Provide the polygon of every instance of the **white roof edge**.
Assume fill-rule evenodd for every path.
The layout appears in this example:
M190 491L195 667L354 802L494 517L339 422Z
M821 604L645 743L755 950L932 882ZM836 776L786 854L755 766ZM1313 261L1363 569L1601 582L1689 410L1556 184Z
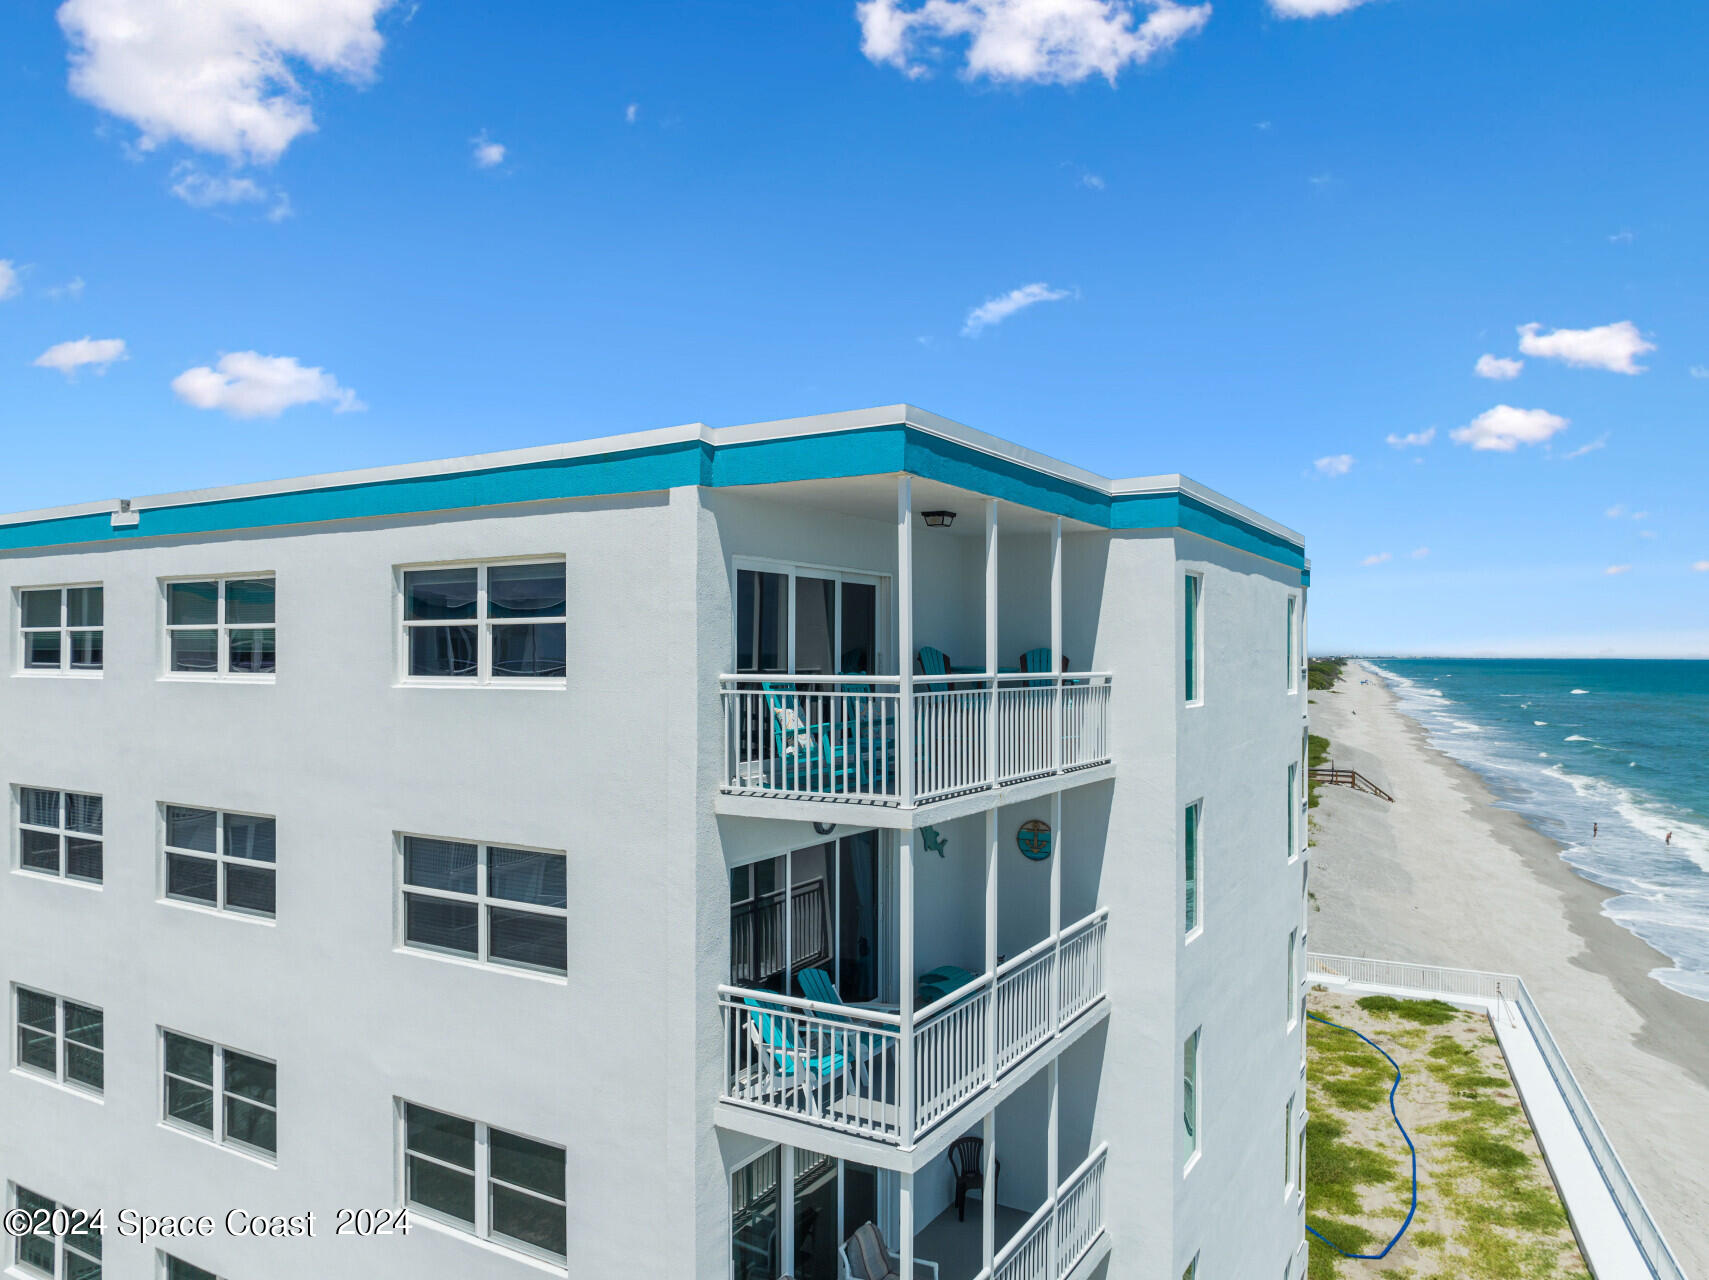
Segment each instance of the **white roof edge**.
M1182 491L1216 509L1283 538L1303 544L1301 534L1183 476L1167 475L1115 480L909 404L898 404L717 428L698 423L528 448L131 498L131 509L136 511L408 479L468 471L491 470L580 457L657 447L696 439L718 445L791 438L903 423L1000 459L1112 495ZM0 515L1 526L119 511L121 500L110 499Z

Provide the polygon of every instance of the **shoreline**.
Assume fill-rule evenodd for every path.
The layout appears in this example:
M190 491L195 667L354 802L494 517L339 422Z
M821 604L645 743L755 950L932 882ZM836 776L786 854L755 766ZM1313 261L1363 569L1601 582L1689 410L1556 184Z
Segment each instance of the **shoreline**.
M1673 961L1603 913L1602 905L1618 893L1581 875L1564 858L1562 846L1515 810L1500 808L1481 777L1429 742L1423 726L1402 711L1383 678L1354 660L1333 690L1311 693L1312 731L1329 738L1334 761L1368 774L1396 796L1394 804L1340 787L1320 786L1320 806L1310 811L1314 844L1308 943L1314 950L1518 973L1526 980L1593 1106L1683 1265L1709 1275L1709 1233L1702 1206L1709 1201L1709 1003L1676 992L1649 975Z

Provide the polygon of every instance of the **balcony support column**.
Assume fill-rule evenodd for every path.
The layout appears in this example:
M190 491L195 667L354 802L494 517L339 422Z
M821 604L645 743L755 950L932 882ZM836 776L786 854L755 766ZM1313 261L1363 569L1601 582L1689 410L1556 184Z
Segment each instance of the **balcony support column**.
M990 985L985 1021L986 1026L985 1067L988 1081L994 1088L996 1084L997 1032L997 1006L996 973L998 965L999 861L998 850L998 811L993 806L985 814L986 872L985 932L985 967Z
M997 1155L995 1113L994 1109L985 1115L982 1124L984 1167L981 1193L982 1233L982 1262L984 1274L989 1275L993 1268L995 1248L995 1204Z
M994 787L999 783L998 754L998 724L999 706L997 674L999 669L998 605L999 537L998 502L993 497L985 502L985 656L984 669L989 681L986 762L987 783Z
M1065 852L1062 834L1062 792L1056 790L1051 797L1051 828L1052 850L1050 861L1050 934L1053 944L1052 972L1049 996L1052 1035L1060 1030L1060 1003L1062 979L1061 961L1062 899L1062 860Z
M905 1277L913 1277L915 1270L915 1220L914 1189L915 1175L911 1172L903 1172L898 1175L899 1187L899 1204L897 1253L900 1263L901 1274Z
M794 1203L796 1148L786 1143L779 1146L779 1182L777 1200L779 1221L778 1226L778 1238L780 1265L789 1266L795 1255L795 1216Z
M914 1052L915 1048L914 1017L916 1002L914 834L911 829L898 832L899 952L899 1025L897 1068L897 1093L899 1140L903 1148L912 1148L916 1137Z
M1051 764L1054 771L1060 771L1062 764L1063 709L1063 687L1061 675L1062 657L1062 518L1058 515L1053 519L1051 537L1051 571L1050 594L1051 626L1051 666L1053 687Z
M1060 1231L1058 1196L1059 1198L1059 1058L1052 1058L1048 1068L1049 1101L1047 1127L1047 1171L1048 1201L1051 1207L1048 1219L1048 1254L1050 1274L1054 1275L1058 1256Z
M913 806L915 798L915 766L913 672L915 657L914 623L913 546L911 476L903 472L898 481L897 524L897 604L899 695L897 718L897 756L899 803L907 808ZM911 971L905 975L911 983Z

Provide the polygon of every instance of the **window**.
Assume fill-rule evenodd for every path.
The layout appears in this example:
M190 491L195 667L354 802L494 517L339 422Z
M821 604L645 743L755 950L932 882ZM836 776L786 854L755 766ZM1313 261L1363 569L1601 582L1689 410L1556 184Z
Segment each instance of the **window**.
M400 839L403 945L455 955L478 961L563 974L567 971L567 917L566 854L413 836Z
M1288 936L1287 951L1287 972L1286 1027L1291 1030L1296 1024L1296 1001L1299 983L1297 955L1298 945L1298 930L1291 930Z
M484 1239L497 1241L561 1261L567 1258L566 1157L562 1148L406 1102L402 1105L405 1159L403 1197L405 1205Z
M1184 836L1185 932L1188 937L1195 935L1201 925L1202 870L1199 847L1200 803L1186 806L1184 817Z
M227 578L165 582L169 673L232 678L272 676L276 669L275 614L275 580L271 576Z
M103 880L103 802L101 796L25 787L18 788L19 834L18 866L23 870L98 884Z
M1185 1040L1183 1055L1183 1121L1186 1152L1185 1165L1190 1168L1198 1156L1200 1149L1200 1126L1202 1111L1198 1085L1199 1047L1201 1032L1197 1030Z
M1298 767L1296 763L1290 763L1287 770L1286 825L1286 838L1287 860L1292 861L1299 853L1296 823L1298 804Z
M1303 1213L1303 1196L1305 1181L1307 1137L1306 1128L1307 1116L1302 1113L1297 1129L1296 1138L1296 1185L1300 1192Z
M162 1031L165 1122L197 1131L217 1142L273 1156L276 1152L276 1064L259 1058L165 1030Z
M1196 1254L1182 1273L1182 1280L1195 1280L1197 1273L1197 1265L1200 1257Z
M214 1273L186 1262L169 1254L163 1253L159 1255L161 1267L161 1280L221 1280Z
M270 918L275 915L275 819L268 817L164 804L164 891L167 898L227 911Z
M104 1023L102 1010L19 986L16 990L16 1066L100 1094L104 1084Z
M1290 1193L1294 1185L1294 1166L1293 1162L1294 1148L1293 1117L1294 1097L1290 1096L1284 1107L1284 1194Z
M28 672L98 673L103 667L103 586L93 586L26 589L19 591L22 667Z
M564 561L531 562L404 570L402 575L404 672L408 678L486 682L565 677L566 669L567 592Z
M71 1208L20 1186L13 1186L13 1208L31 1215L28 1233L17 1233L12 1261L21 1273L61 1280L100 1280L102 1273L102 1240L99 1232L87 1229L88 1219ZM58 1222L69 1229L63 1234L53 1232L55 1214L60 1215Z
M1297 599L1289 594L1286 605L1286 647L1287 689L1290 694L1296 692L1298 685L1298 666L1295 657L1296 619Z
M1184 682L1186 703L1194 703L1203 700L1200 685L1200 637L1202 576L1188 573L1185 577L1184 621Z

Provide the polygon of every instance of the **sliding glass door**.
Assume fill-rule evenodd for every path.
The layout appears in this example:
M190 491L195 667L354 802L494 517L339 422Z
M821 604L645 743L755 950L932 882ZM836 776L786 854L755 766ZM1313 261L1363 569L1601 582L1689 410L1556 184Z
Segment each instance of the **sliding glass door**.
M737 673L823 675L876 674L885 648L881 615L881 578L873 575L831 570L781 567L737 567L736 666Z
M801 995L798 974L807 969L822 969L833 979L844 1002L879 999L887 967L881 965L879 842L875 830L842 838L731 869L731 985Z
M733 1280L776 1280L781 1274L799 1280L839 1280L838 1247L865 1222L877 1222L879 1192L877 1169L799 1148L788 1150L794 1174L784 1187L784 1148L774 1146L734 1171L731 1180L731 1239ZM793 1264L782 1267L782 1225L787 1218L793 1229Z

